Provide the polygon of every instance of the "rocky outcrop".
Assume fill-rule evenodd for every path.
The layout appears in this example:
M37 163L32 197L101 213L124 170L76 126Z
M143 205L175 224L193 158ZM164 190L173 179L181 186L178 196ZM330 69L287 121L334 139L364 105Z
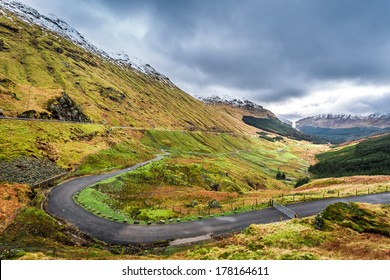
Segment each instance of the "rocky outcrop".
M52 119L64 121L83 122L91 122L88 116L83 113L79 105L78 105L64 92L59 98L53 99L48 102L47 108L48 112L39 112L35 110L28 110L21 113L17 115L18 118L35 119Z
M66 121L85 122L91 122L88 116L83 113L79 105L74 101L64 92L61 97L53 100L49 101L47 108L50 113L52 118L54 119Z

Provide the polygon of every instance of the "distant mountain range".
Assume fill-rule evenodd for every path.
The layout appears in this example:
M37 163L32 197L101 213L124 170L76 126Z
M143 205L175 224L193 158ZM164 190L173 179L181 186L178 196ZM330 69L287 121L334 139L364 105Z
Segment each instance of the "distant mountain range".
M338 115L329 114L325 115L319 115L305 118L296 122L296 127L301 131L305 133L321 137L332 143L340 143L350 141L367 137L371 135L385 133L390 131L390 114L373 114L366 116L340 114Z
M306 126L316 127L323 128L333 128L331 129L340 128L347 128L366 127L370 127L385 128L390 127L390 114L372 114L367 116L349 115L342 114L338 115L329 114L325 115L319 115L302 119L296 122L298 128Z
M276 139L280 139L279 137L273 138L267 135L267 133L275 134L298 140L304 140L319 143L325 143L326 141L315 136L306 134L299 131L292 127L292 125L286 121L281 121L275 114L261 106L247 99L233 98L222 98L218 96L213 96L209 97L198 97L199 100L210 106L217 107L224 110L228 115L233 116L243 122L247 125L257 129L256 131L260 136L262 138L273 141Z

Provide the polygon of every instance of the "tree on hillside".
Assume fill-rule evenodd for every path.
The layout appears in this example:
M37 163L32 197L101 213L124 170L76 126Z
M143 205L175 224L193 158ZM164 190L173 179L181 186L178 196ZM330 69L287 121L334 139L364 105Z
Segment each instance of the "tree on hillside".
M279 169L276 175L276 179L279 180L285 180L286 178L286 176L284 172L280 172L280 171Z
M308 183L310 182L310 178L309 177L305 177L303 178L299 178L297 182L294 187L296 188L303 185Z

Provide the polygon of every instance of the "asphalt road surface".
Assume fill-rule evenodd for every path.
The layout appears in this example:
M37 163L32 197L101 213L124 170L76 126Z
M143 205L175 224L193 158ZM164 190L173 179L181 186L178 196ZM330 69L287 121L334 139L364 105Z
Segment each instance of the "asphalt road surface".
M56 217L63 219L77 227L81 231L92 237L110 244L121 244L119 245L152 243L158 241L182 239L211 234L218 234L222 233L242 230L252 224L271 223L289 219L289 218L274 208L270 208L228 216L218 217L202 220L170 224L156 225L137 225L120 223L104 219L95 215L76 204L72 198L75 193L97 182L135 169L151 162L160 160L163 156L159 156L149 161L138 164L130 168L121 170L108 174L88 176L74 179L61 184L57 186L49 193L48 200L47 211ZM379 203L386 204L390 203L390 193L377 194L334 199L328 199L312 201L287 205L287 207L297 213L299 217L304 217L314 215L320 212L329 205L338 201L347 202L356 202Z

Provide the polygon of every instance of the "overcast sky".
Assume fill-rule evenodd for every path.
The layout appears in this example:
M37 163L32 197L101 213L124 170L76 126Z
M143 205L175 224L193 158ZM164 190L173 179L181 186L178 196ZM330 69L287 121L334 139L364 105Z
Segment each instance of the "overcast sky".
M390 113L390 1L340 0L247 0L240 1L230 0L87 0L83 1L71 0L19 0L44 13L52 13L65 20L95 45L108 51L121 51L139 58L170 78L175 84L192 95L225 95L242 97L255 101L284 118L294 119L324 113L343 113L366 114L377 112Z

